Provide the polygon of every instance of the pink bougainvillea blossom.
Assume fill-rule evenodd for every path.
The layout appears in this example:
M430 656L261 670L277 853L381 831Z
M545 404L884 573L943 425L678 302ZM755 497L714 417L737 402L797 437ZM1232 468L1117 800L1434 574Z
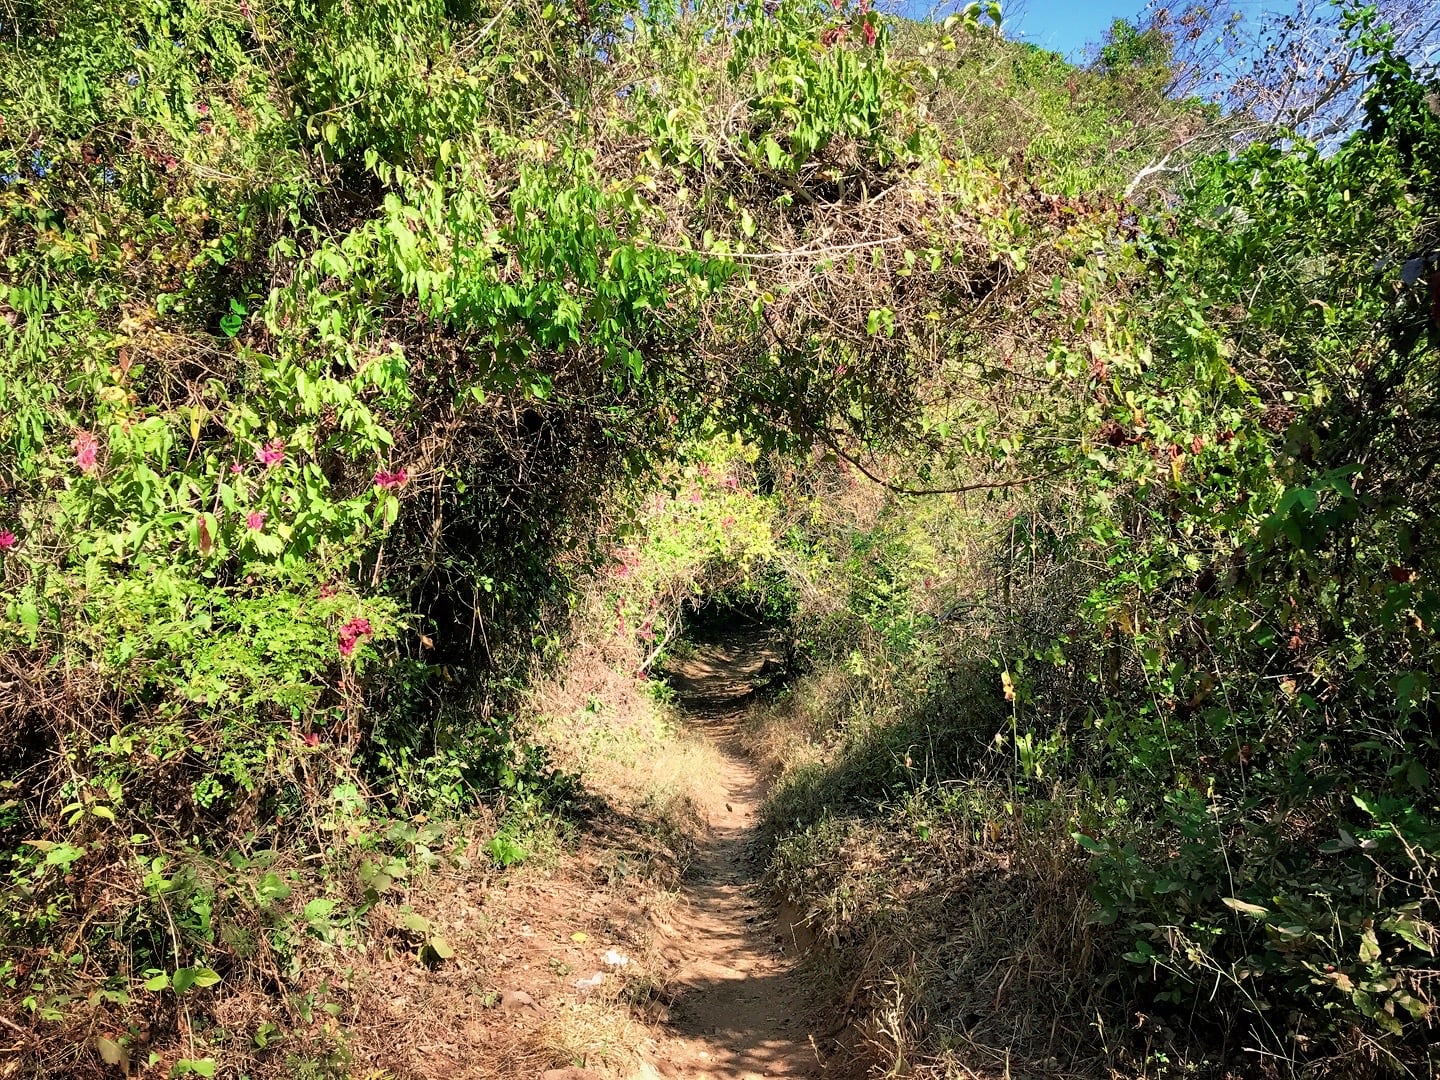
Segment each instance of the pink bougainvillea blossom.
M373 631L371 625L367 619L357 617L350 620L339 630L338 641L338 647L340 654L344 657L350 657L354 652L357 645L362 637L372 635Z
M236 462L230 466L230 471L232 475L242 475L244 471L244 467L240 463Z
M374 476L374 483L376 487L386 490L392 490L405 485L408 481L407 471L403 467L393 472L378 469Z
M8 530L0 531L0 551L9 551L14 549L17 543L17 538L13 531Z
M284 457L284 443L282 439L276 438L257 448L255 452L256 460L268 468L280 463Z
M252 511L247 514L245 519L247 527L251 530L257 531L263 528L267 513L263 511Z
M99 443L95 435L87 431L81 430L76 433L73 443L76 464L80 470L87 473L92 471L96 468Z

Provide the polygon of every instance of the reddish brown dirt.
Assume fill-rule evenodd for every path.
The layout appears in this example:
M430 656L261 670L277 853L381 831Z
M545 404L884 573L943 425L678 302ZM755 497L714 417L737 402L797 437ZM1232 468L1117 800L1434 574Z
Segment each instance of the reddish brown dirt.
M678 970L672 985L677 991L671 1014L648 1057L663 1075L690 1080L757 1080L761 1077L811 1077L822 1073L818 1051L806 1021L814 1014L804 981L795 967L793 942L787 942L755 890L756 865L751 850L763 789L763 782L739 745L736 724L768 659L773 664L778 659L763 636L743 633L703 647L689 660L676 666L670 680L691 723L710 737L723 752L724 766L718 781L724 790L725 808L696 852L683 886L684 903L665 932Z
M748 1080L821 1076L812 994L797 967L795 942L756 887L759 865L752 850L765 785L739 743L738 724L774 651L763 637L744 635L701 647L671 675L687 724L720 750L708 823L670 821L670 828L698 839L689 851L645 819L608 806L590 818L575 848L548 865L527 865L495 881L427 879L426 889L407 896L411 906L444 930L458 957L430 971L417 964L410 949L369 962L357 1008L345 1018L353 1053L397 1080ZM611 949L630 958L621 971L603 960ZM477 866L486 862L478 846L490 833L480 829L471 856ZM599 972L605 977L593 990L576 985Z

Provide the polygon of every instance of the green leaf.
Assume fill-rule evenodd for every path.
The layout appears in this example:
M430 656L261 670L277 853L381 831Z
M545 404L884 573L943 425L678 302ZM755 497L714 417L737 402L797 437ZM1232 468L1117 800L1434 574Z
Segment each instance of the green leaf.
M211 969L203 967L186 967L175 970L172 980L172 987L177 994L183 994L193 987L204 988L215 985L221 981L220 975Z
M1396 934L1412 946L1430 955L1434 955L1434 949L1421 935L1421 929L1433 930L1430 924L1408 916L1398 915L1381 923L1381 928Z
M303 911L303 917L309 924L325 923L338 903L333 899L321 897L312 900L305 904Z

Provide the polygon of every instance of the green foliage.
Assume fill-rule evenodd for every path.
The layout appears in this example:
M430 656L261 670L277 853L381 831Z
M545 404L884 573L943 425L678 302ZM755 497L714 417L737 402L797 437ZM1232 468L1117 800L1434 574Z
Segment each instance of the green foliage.
M1116 75L1131 69L1159 69L1163 72L1169 65L1171 58L1171 43L1160 29L1153 26L1143 29L1124 19L1117 19L1112 23L1098 57L1098 68L1107 74Z
M1367 126L1328 156L1303 143L1254 147L1196 164L1175 205L1106 240L1078 229L1046 303L1059 317L1048 349L1014 376L1038 381L995 400L996 451L1039 482L992 505L914 508L915 531L885 520L887 509L834 513L835 486L815 492L803 550L826 553L801 619L824 613L816 680L830 699L796 706L817 741L778 785L771 822L781 836L772 872L804 893L844 902L865 856L811 846L837 816L897 835L888 809L927 782L990 775L1020 807L1063 809L1093 877L1095 941L1107 951L1128 1004L1214 1047L1244 1038L1299 1060L1318 1060L1362 1042L1396 1072L1433 1070L1437 823L1433 682L1436 556L1433 457L1436 324L1430 257L1435 244L1433 93L1373 27L1357 22L1356 58L1371 65ZM951 457L929 479L985 477L986 455L962 467ZM1094 992L1081 968L1069 1001Z
M909 23L863 3L614 7L387 0L377 4L45 1L15 8L0 52L0 842L5 940L35 961L1 968L27 1014L60 1024L94 1005L203 1003L258 953L289 978L308 948L351 949L381 897L443 859L429 816L493 804L503 825L483 851L501 870L524 859L579 790L516 719L527 676L564 655L573 613L602 609L617 654L648 670L704 595L793 619L813 665L837 678L836 739L779 790L780 866L797 874L859 834L827 818L884 811L896 829L974 818L945 808L944 786L977 771L995 776L1021 825L1065 818L1088 862L1129 1005L1191 1010L1223 1033L1287 1031L1317 1055L1355 1029L1400 1063L1428 1038L1436 943L1435 561L1437 111L1434 96L1366 8L1345 20L1370 77L1365 128L1328 155L1297 141L1197 162L1173 202L1143 219L1116 201L1146 163L1211 122L1213 110L1165 99L1171 41L1120 21L1092 70L998 38L996 6L972 4L940 24ZM916 510L860 480L910 469L904 490L946 493ZM407 941L433 967L454 957L447 938L417 923ZM219 1068L197 1045L175 1074ZM101 1058L124 1065L132 1043L110 1038ZM246 1032L246 1054L286 1036ZM106 872L129 885L97 896Z
M1430 882L1440 812L1430 780L1438 761L1428 718L1432 656L1433 493L1418 446L1428 439L1435 338L1423 300L1386 269L1424 245L1437 208L1414 182L1434 167L1413 157L1424 138L1391 139L1407 122L1371 125L1328 158L1306 146L1257 147L1198 167L1181 212L1146 223L1144 304L1106 318L1087 350L1064 351L1054 361L1062 377L1088 389L1066 474L1086 496L1064 557L1095 567L1078 607L1085 621L1056 642L1031 645L1056 691L1016 678L1019 719L1046 732L1045 713L1083 707L1084 730L1064 734L1064 760L1097 798L1078 840L1094 854L1100 917L1131 934L1135 978L1156 1001L1187 1008L1204 986L1221 1024L1255 1023L1275 1041L1285 1009L1302 1009L1306 1045L1316 1050L1357 1024L1385 1039L1395 1062L1430 1023L1436 895ZM1371 117L1413 117L1422 92L1382 50L1370 98ZM1094 286L1097 299L1128 271L1112 263ZM1077 678L1090 680L1091 695L1074 693Z

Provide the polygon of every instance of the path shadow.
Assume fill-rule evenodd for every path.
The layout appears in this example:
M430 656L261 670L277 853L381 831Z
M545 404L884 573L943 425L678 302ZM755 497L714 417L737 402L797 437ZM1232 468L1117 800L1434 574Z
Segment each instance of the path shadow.
M822 1070L818 1048L808 1024L815 1011L771 904L758 888L753 847L766 786L743 751L740 722L756 691L783 661L783 646L776 636L759 627L740 627L712 633L695 643L692 652L671 664L666 675L688 726L713 741L725 762L717 781L723 788L725 813L712 820L709 835L697 848L685 879L683 925L676 943L687 957L676 980L658 1067L669 1076L739 1080L754 1078L818 1076Z

